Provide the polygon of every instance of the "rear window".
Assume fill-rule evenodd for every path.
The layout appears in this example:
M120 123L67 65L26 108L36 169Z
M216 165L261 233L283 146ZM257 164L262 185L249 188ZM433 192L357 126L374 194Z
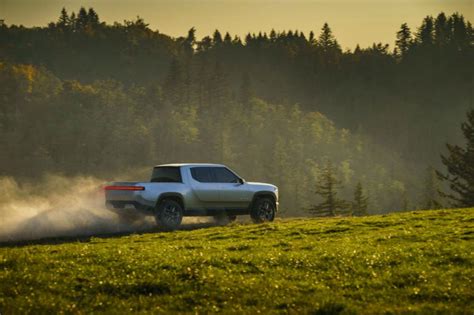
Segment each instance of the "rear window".
M194 179L199 182L207 183L214 182L211 170L211 168L207 167L194 167L196 168L191 168L191 174L193 178Z
M180 169L179 167L155 167L153 170L152 176L151 178L151 182L182 182L181 174Z

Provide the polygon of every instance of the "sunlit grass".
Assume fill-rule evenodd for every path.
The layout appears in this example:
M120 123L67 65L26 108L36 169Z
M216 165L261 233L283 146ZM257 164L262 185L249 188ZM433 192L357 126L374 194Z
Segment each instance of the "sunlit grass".
M167 233L152 233L109 238L92 238L86 242L72 241L54 245L44 244L0 247L0 314L76 312L80 313L103 312L113 313L144 312L215 312L235 313L278 312L328 314L349 313L472 313L474 306L474 209L425 211L359 218L314 219L283 220L271 224L255 225L237 225Z

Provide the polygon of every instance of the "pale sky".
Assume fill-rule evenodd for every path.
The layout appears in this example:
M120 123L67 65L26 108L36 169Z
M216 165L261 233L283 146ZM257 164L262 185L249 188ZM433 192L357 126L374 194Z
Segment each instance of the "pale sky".
M278 31L287 30L299 30L307 34L312 30L318 35L324 22L328 22L338 40L343 48L354 48L358 42L364 48L375 42L389 43L393 47L396 32L402 23L407 22L412 30L418 28L423 17L427 15L436 15L443 10L448 15L458 11L472 23L474 19L474 0L332 0L206 0L202 1L192 0L82 0L0 0L0 19L4 19L8 25L13 24L28 26L46 26L48 22L57 20L63 6L70 12L77 11L81 6L94 8L102 21L109 23L116 21L131 20L138 16L142 17L151 28L174 37L184 36L191 27L197 28L197 38L212 34L215 29L243 37L249 32L269 31L273 28Z

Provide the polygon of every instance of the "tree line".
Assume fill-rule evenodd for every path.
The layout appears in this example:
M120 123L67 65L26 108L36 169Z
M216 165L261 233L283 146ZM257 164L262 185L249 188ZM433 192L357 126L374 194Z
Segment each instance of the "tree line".
M284 208L292 214L323 211L328 189L339 193L329 214L352 213L356 215L413 208L432 208L446 199L438 194L439 180L434 169L440 169L439 156L445 142L458 142L461 138L455 127L472 103L470 91L472 80L473 34L471 25L458 13L425 18L417 31L412 32L405 23L396 34L396 46L392 52L386 44L377 43L370 47L343 51L326 22L318 34L290 31L250 34L243 39L216 31L198 41L194 27L183 37L174 38L150 29L142 18L109 25L101 21L95 10L82 8L75 14L63 9L58 20L45 27L26 28L13 25L0 27L0 122L1 136L0 174L27 179L37 178L47 171L67 174L92 174L109 178L130 174L158 163L182 161L209 161L229 164L248 178L275 182L280 188Z

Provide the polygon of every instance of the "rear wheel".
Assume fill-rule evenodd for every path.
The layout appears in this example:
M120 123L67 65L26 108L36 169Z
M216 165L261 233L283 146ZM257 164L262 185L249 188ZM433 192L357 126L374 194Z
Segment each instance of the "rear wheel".
M177 229L181 223L183 216L183 209L181 205L177 202L173 200L165 199L159 204L156 215L155 214L155 219L158 225L162 228L169 231Z
M265 198L260 198L256 200L251 210L251 217L254 223L272 222L274 220L276 211L275 205L272 199L264 197Z

